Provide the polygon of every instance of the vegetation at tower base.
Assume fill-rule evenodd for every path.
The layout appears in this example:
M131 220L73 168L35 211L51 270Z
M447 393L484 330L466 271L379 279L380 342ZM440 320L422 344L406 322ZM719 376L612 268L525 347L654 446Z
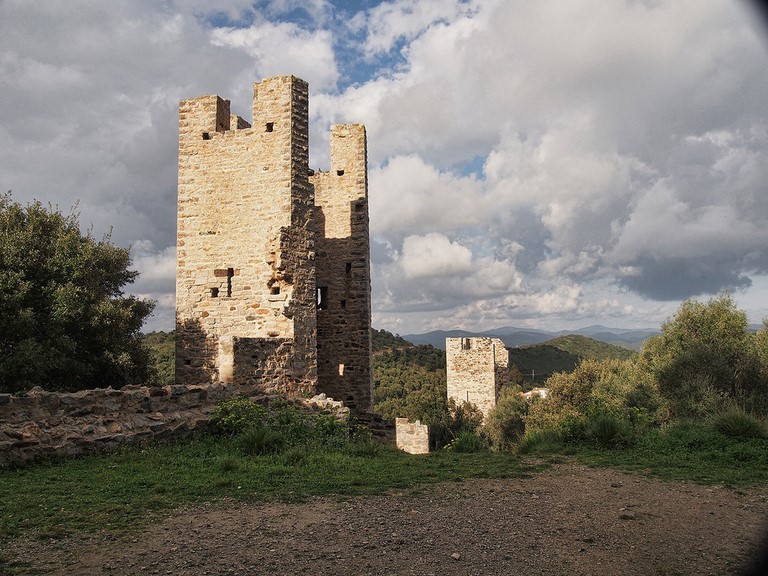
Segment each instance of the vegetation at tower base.
M76 212L65 215L36 201L26 206L13 202L9 193L0 197L0 392L22 392L36 386L51 390L69 391L108 386L117 387L131 383L146 383L150 378L148 353L141 343L140 328L154 306L153 302L123 294L123 287L136 279L138 273L130 270L129 250L112 245L108 234L100 242L89 233L81 234Z

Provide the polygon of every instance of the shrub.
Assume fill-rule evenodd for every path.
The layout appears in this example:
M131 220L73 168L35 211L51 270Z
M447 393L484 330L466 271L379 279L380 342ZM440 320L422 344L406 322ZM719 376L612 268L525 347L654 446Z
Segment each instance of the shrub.
M722 434L733 437L748 438L760 438L766 436L766 430L764 422L758 418L737 408L732 408L722 412L714 417L712 423L714 428Z
M458 433L455 437L449 444L445 446L446 450L462 453L473 453L483 450L485 446L483 439L479 433L473 430L465 429Z
M319 444L341 447L347 442L355 428L349 420L339 420L335 414L328 412L309 412L305 407L291 403L281 399L275 400L267 405L262 405L244 397L236 397L221 402L212 410L211 419L214 430L219 433L232 436L250 436L249 440L243 440L246 452L253 454L270 453L269 448L261 452L260 443L280 443L275 435L280 437L284 446ZM253 444L254 448L246 447Z
M657 380L661 394L668 401L671 415L678 418L693 418L717 413L731 400L763 410L768 409L768 383L765 360L768 356L768 337L762 331L755 335L749 334L746 313L737 309L731 297L723 295L704 303L693 300L684 302L673 317L662 325L661 334L645 342L640 354L641 362Z
M603 412L594 415L587 420L585 430L587 439L601 447L606 448L618 446L625 446L633 443L634 439L634 432L632 424L626 420L614 414Z
M576 437L580 435L589 416L607 412L622 420L626 420L637 426L661 422L663 415L663 403L653 378L633 360L587 360L580 363L572 373L557 373L547 380L548 397L530 403L525 421L526 426L534 430L564 427L565 437Z
M515 385L502 388L495 407L490 411L483 430L491 448L498 451L509 448L519 441L525 431L525 419L528 409L528 403L521 393L521 389Z
M250 428L262 426L267 417L267 408L245 397L234 397L218 403L211 412L211 422L216 432L228 435L235 435L241 433Z

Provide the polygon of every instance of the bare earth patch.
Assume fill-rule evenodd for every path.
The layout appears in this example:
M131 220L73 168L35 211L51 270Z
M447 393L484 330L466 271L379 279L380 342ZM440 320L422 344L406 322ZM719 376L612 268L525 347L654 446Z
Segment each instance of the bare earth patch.
M5 554L29 568L60 575L216 575L220 574L451 575L523 574L528 575L711 575L738 574L747 559L755 555L768 530L768 488L730 489L654 480L641 476L567 463L527 479L493 480L484 479L424 486L404 492L372 497L314 498L302 503L273 503L210 505L180 510L142 530L119 536L87 535L52 541L36 540L17 541Z

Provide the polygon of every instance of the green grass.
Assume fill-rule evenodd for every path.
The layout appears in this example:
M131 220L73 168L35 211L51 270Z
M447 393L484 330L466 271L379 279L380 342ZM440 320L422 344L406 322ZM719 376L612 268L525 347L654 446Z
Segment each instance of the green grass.
M238 449L234 439L201 435L185 442L160 444L143 449L124 449L118 453L0 471L0 539L26 536L56 538L71 532L120 531L146 522L154 513L196 503L221 501L300 500L312 495L366 495L413 488L420 484L443 481L458 481L473 477L522 477L534 469L511 454L456 454L445 451L425 456L411 456L391 448L378 448L364 442L353 442L343 447L310 449L290 448L280 453L251 456Z
M540 438L525 438L523 445L527 454L568 454L587 464L638 472L667 480L683 480L706 484L718 484L733 486L768 485L768 439L733 437L721 433L705 422L683 422L662 430L654 429L639 437L633 445L619 449L604 449L589 443L563 443L554 438L552 433L542 434Z

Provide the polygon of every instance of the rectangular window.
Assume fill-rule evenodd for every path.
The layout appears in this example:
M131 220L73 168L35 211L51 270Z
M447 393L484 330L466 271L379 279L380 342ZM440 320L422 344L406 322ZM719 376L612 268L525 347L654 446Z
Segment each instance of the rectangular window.
M471 340L468 338L462 338L461 341L461 346L462 350L470 350L471 348Z

